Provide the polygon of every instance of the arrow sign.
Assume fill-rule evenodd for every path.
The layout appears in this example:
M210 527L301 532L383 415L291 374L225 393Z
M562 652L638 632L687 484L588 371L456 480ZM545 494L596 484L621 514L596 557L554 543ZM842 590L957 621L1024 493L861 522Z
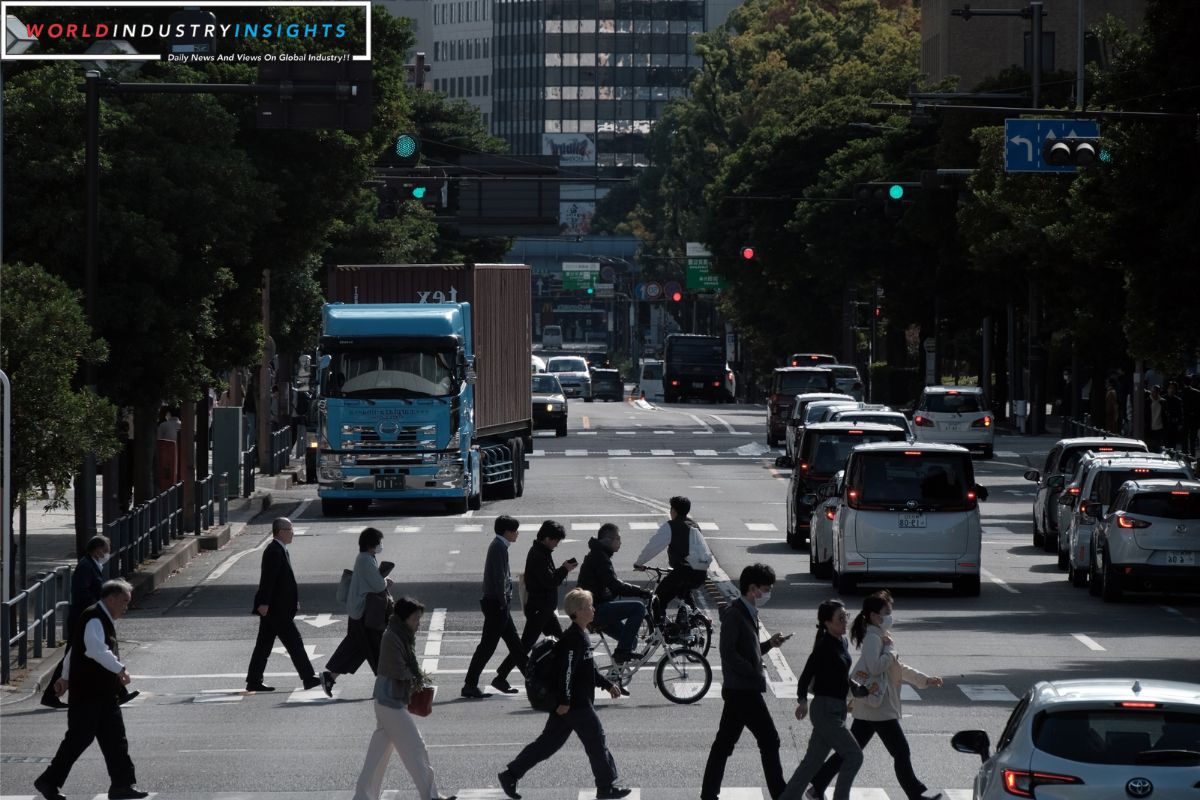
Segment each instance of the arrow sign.
M318 655L315 651L317 646L313 645L304 645L304 649L310 660L325 657L322 655ZM287 655L286 647L280 646L272 649L272 654Z
M338 621L334 619L332 615L327 613L316 615L298 615L296 619L317 628L321 628L333 624Z
M1027 151L1026 160L1031 163L1034 161L1033 148L1033 143L1031 140L1021 136L1014 136L1009 141L1016 145L1025 145Z
M1049 165L1042 160L1042 150L1045 142L1060 138L1079 137L1100 137L1099 123L1091 120L1067 119L1005 119L1005 172L1074 173L1078 168L1073 165Z

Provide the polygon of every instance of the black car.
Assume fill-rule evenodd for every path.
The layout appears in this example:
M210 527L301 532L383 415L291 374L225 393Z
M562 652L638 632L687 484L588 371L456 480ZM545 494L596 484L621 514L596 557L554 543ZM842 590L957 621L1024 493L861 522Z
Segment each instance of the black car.
M592 371L592 397L598 399L620 401L624 400L624 384L618 370L599 368Z
M553 428L559 438L567 435L567 400L557 377L551 374L544 373L531 376L532 402L532 416L534 428Z

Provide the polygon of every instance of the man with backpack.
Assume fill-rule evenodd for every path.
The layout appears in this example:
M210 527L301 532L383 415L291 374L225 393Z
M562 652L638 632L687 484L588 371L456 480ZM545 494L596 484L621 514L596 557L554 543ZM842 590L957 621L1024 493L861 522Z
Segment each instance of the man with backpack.
M656 592L656 601L653 606L655 624L659 626L663 624L668 604L672 599L690 597L691 591L703 585L713 558L697 523L688 516L691 508L690 500L683 496L675 496L670 499L670 519L662 524L649 541L634 563L635 569L644 569L646 564L665 549L668 555L668 563L672 570L660 583Z
M572 732L578 736L588 757L595 781L597 800L615 800L629 795L632 790L617 784L618 775L616 765L608 748L602 724L593 707L595 687L604 688L614 700L623 694L620 687L608 680L595 668L587 627L595 616L592 594L586 590L574 589L568 593L564 601L564 610L573 622L555 647L557 705L550 712L542 733L497 775L501 788L510 799L520 800L521 796L517 791L517 782L535 766L555 754L566 742Z

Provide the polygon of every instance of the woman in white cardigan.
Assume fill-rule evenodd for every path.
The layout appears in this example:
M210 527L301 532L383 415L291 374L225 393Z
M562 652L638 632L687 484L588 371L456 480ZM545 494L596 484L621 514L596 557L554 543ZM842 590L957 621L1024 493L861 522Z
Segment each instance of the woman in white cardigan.
M337 678L343 674L354 674L365 660L376 675L383 629L371 629L364 624L364 614L367 594L389 591L392 581L381 574L377 555L382 552L383 532L373 527L367 527L360 533L358 541L359 551L355 561L346 601L348 617L347 633L326 663L326 669L321 672L322 688L326 695L332 697L332 689Z
M850 729L852 735L862 748L877 734L893 758L896 776L908 800L936 800L943 797L942 792L926 796L927 787L916 777L911 762L911 750L901 726L901 683L906 682L917 688L942 687L942 678L927 675L901 662L891 633L893 604L889 590L880 590L865 598L862 610L851 624L850 639L862 653L851 676L856 681L867 684L873 691L867 698L854 698L850 709L854 720ZM836 775L840 766L840 757L834 754L816 775L805 795L806 800L822 799L824 790Z

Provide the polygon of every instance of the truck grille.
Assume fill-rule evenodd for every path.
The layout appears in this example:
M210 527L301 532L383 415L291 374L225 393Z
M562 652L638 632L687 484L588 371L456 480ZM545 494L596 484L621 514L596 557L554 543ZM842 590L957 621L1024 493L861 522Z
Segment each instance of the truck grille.
M437 449L437 425L422 425L400 426L385 422L378 425L345 425L342 429L343 434L358 434L358 439L348 439L343 441L343 450L395 451L432 450Z

